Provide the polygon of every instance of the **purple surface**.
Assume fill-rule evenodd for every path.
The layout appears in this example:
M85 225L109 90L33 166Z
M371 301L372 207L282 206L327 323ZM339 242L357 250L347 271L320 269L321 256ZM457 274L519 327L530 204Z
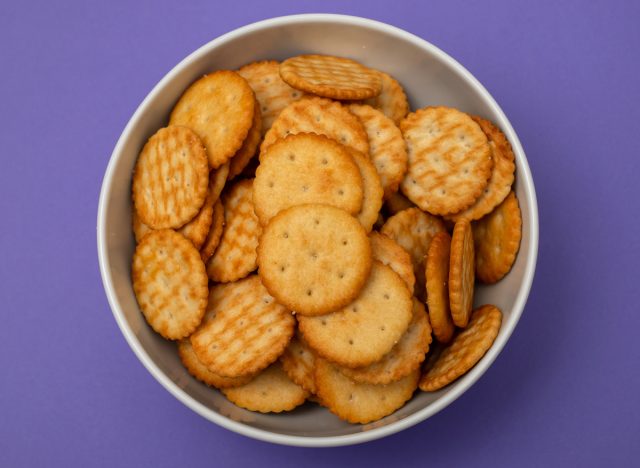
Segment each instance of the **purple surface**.
M189 2L77 2L54 6L54 2L3 2L0 6L0 220L0 291L2 318L0 329L0 466L318 466L326 464L420 466L636 466L640 457L640 380L639 207L640 37L638 2L456 2L368 2L306 2L294 9L285 2ZM425 423L386 439L354 447L314 450L274 446L235 435L204 420L177 401L148 374L129 349L110 312L99 277L95 241L96 210L101 179L116 140L133 111L156 82L188 53L220 34L258 19L300 12L333 12L366 16L396 25L431 41L460 61L489 89L513 123L527 153L538 191L541 242L537 274L526 310L508 345L485 376L457 402Z

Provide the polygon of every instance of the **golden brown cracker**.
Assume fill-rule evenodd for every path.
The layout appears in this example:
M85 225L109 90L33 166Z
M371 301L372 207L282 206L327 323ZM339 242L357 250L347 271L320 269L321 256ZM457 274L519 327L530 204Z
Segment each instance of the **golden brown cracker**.
M352 104L347 108L361 121L369 139L369 154L380 177L384 190L384 196L386 200L397 192L400 184L407 170L407 149L401 131L392 120L379 111L367 105L357 104Z
M432 340L431 329L424 305L413 297L413 313L412 320L407 330L393 347L381 360L364 367L351 368L341 367L340 371L355 382L374 384L386 384L399 380L418 369L425 358Z
M228 180L232 180L242 172L257 152L262 136L262 117L260 107L256 100L255 110L251 127L239 150L232 157L229 162L229 169Z
M280 211L291 206L312 203L317 203L335 206L355 215L362 209L363 193L363 182L359 168L347 148L324 136L312 134L296 134L280 140L268 148L262 156L262 161L256 172L253 199L256 213L263 226Z
M494 124L487 120L476 116L472 116L473 120L478 123L485 134L487 135L492 152L492 156L494 161L494 167L487 186L475 203L465 210L447 217L455 221L464 217L471 220L477 220L489 213L504 200L511 190L514 179L515 165L513 152L510 144L502 132Z
M201 257L205 265L211 256L212 256L220 242L225 222L224 217L224 208L221 201L219 198L213 206L212 222L208 234L200 250Z
M415 282L415 278L411 256L398 244L393 240L385 235L378 232L372 232L369 237L370 239L373 259L379 261L388 266L400 276L406 284L411 294L413 294Z
M504 277L510 270L516 258L519 248L522 235L522 218L517 198L513 190L500 205L491 213L473 224L476 255L476 274L479 280L485 283L495 283Z
M404 405L412 396L417 386L421 371L416 370L400 380L384 385L357 383L353 381L340 372L336 366L320 358L317 363L315 375L317 384L318 395L323 403L328 409L339 417L351 423L363 424L380 419L392 413Z
M498 308L492 305L484 305L474 311L466 329L457 334L449 345L443 349L441 353L428 361L420 381L420 389L426 391L435 391L449 384L471 369L482 357L491 346L499 332L502 318L502 313Z
M424 259L427 253L432 237L438 232L444 232L445 228L443 223L439 218L424 212L417 208L410 208L400 212L387 219L380 232L386 235L395 241L410 254L412 261L416 280L415 293L419 298L424 299L425 285L425 279L424 274L425 270Z
M408 170L401 186L403 193L422 210L438 215L446 215L458 212L471 206L480 195L488 183L493 166L490 147L486 136L478 124L466 114L455 109L444 107L427 107L410 114L401 122L400 127L407 144L408 154Z
M300 333L297 333L291 340L284 352L280 357L281 362L284 370L291 380L312 394L316 393L315 379L314 375L315 369L315 354L311 348L307 345Z
M427 302L431 324L435 336L438 341L442 343L448 343L453 336L455 329L451 314L449 303L449 276L451 241L449 234L445 232L439 232L434 235L431 241L426 259L425 275L426 279Z
M155 231L142 222L139 217L135 208L132 211L132 227L136 243L139 243L145 235L149 233Z
M363 193L362 206L360 210L355 216L368 233L370 232L378 218L379 213L382 206L383 194L383 188L376 168L368 156L348 147L350 154L358 167L362 179L363 187Z
M223 377L209 370L197 357L193 349L189 338L184 338L178 342L178 354L183 364L190 374L207 385L218 388L224 388L235 387L246 384L252 380L255 376L250 374L245 376L237 377Z
M364 66L358 62L346 58L324 55L300 55L286 60L280 64L280 74L283 80L294 88L323 97L334 99L354 100L371 98L378 95L382 88L382 81L379 73Z
M455 325L462 328L466 327L472 310L473 302L475 275L475 263L474 240L472 229L470 222L464 218L455 223L451 243L449 274L449 300L452 319Z
M222 390L227 399L238 406L253 411L264 413L278 413L291 410L304 403L308 394L304 389L290 380L279 362L275 362L248 383L244 385Z
M198 250L201 248L207 237L213 220L213 205L210 201L210 197L208 197L200 211L193 219L180 228L178 232L191 241Z
M230 164L226 163L217 169L210 172L209 181L209 191L208 195L210 203L214 204L219 198L224 188L227 181L230 168Z
M321 315L345 306L357 297L367 280L371 267L371 248L366 232L357 220L343 210L327 205L310 204L295 206L282 211L272 219L264 229L258 248L258 259L259 273L265 286L278 301L301 315Z
M205 315L200 326L191 336L191 342L198 359L213 372L222 376L233 377L256 373L275 361L285 349L294 332L295 320L290 311L276 302L262 285L257 274L236 282L214 285L211 289Z
M322 98L314 97L308 97L294 102L281 111L271 128L266 134L260 148L260 161L262 161L262 153L277 140L291 134L306 133L314 133L326 136L342 144L353 148L365 154L369 154L369 146L367 134L358 118L351 113L348 109L337 102Z
M273 122L282 110L288 105L306 95L301 91L291 87L281 79L279 72L279 62L275 61L262 61L248 64L239 69L238 73L245 78L255 93L262 115L263 122L261 134L263 136L271 127Z
M222 197L224 209L225 224L219 244L213 255L207 263L207 273L214 282L226 282L235 281L246 276L257 268L256 257L256 250L262 229L253 208L252 191L253 180L241 180L233 185Z
M171 112L170 125L183 125L192 129L201 139L207 151L210 169L215 169L224 164L240 149L252 125L255 109L255 96L247 81L234 71L222 70L204 76L192 84L182 95Z
M386 73L379 71L382 82L382 86L381 93L376 97L365 100L364 103L373 107L381 111L397 125L399 124L409 111L409 106L406 94L398 81Z
M208 281L203 263L198 252L190 241L172 230L157 230L145 235L135 249L132 265L132 282L137 301L144 316L153 329L167 339L176 340L190 335L201 322L206 306L208 290Z
M196 134L187 127L169 127L161 129L152 136L145 145L137 160L134 171L132 187L132 196L135 207L141 222L153 229L179 228L197 215L204 203L207 193L207 185L208 167L206 153L202 143Z
M400 192L397 192L392 194L389 198L385 200L385 211L387 215L392 216L403 210L410 208L414 208L417 206L407 198Z
M405 283L391 268L375 260L368 280L359 296L344 308L325 315L310 317L298 316L299 328L310 347L322 357L340 365L348 367L359 367L368 365L381 359L399 340L409 325L412 315L412 306L411 295Z

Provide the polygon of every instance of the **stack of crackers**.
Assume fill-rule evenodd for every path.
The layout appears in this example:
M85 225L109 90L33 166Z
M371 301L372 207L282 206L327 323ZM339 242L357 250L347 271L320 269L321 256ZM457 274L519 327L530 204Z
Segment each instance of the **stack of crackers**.
M168 124L149 139L137 159L132 185L133 227L137 243L132 265L133 287L142 313L151 327L166 339L175 340L182 363L194 377L219 390L235 405L259 412L287 412L311 399L351 423L367 423L389 415L408 402L417 389L436 392L475 366L492 344L500 329L502 314L493 304L472 310L475 280L491 284L506 276L515 260L521 237L521 213L512 187L515 169L514 155L504 134L488 120L446 107L428 107L411 112L402 86L389 75L345 58L307 54L279 62L254 62L236 71L216 71L199 79L186 90L173 109Z

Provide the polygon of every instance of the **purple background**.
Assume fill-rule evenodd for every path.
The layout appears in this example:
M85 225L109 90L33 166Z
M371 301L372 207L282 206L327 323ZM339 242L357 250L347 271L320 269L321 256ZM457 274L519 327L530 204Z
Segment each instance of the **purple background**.
M411 2L369 0L365 2L264 2L139 2L40 2L2 2L0 9L0 311L0 466L306 466L347 463L351 466L631 466L640 460L639 234L640 112L640 2L571 1ZM126 344L109 310L98 271L95 235L97 201L103 173L118 136L139 103L161 77L191 51L226 31L268 17L303 12L333 12L366 16L396 25L431 41L460 61L488 88L510 118L523 143L536 182L540 213L540 252L537 273L525 312L507 347L484 377L458 401L428 421L387 439L353 447L314 450L276 446L235 435L204 420L177 401L148 374Z

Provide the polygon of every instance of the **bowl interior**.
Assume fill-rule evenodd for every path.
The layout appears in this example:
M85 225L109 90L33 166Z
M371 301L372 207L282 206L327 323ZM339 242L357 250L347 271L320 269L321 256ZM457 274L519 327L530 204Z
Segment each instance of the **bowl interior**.
M524 154L511 127L501 111L482 87L454 62L437 49L414 37L397 29L362 19L329 15L305 15L267 21L243 28L213 41L190 56L167 75L147 97L131 120L114 151L104 183L98 222L99 251L105 287L115 316L132 348L151 372L167 389L200 414L231 429L256 437L279 442L309 445L349 443L382 436L408 426L433 414L458 396L478 378L499 352L519 318L531 283L537 250L537 215L534 190ZM377 422L362 426L345 423L317 405L307 404L288 414L264 415L243 410L230 403L218 392L193 379L181 364L174 343L166 341L152 331L139 311L131 285L130 264L134 248L131 220L130 188L132 171L137 155L147 139L161 127L166 125L171 108L188 85L202 75L217 69L234 69L255 60L282 59L301 53L320 53L351 57L368 66L388 72L401 82L406 91L413 110L428 105L447 105L491 119L504 129L514 148L517 160L516 190L523 215L523 236L517 263L504 280L490 287L478 286L475 303L495 303L504 313L503 325L494 347L472 371L452 385L436 393L419 393L399 411Z

